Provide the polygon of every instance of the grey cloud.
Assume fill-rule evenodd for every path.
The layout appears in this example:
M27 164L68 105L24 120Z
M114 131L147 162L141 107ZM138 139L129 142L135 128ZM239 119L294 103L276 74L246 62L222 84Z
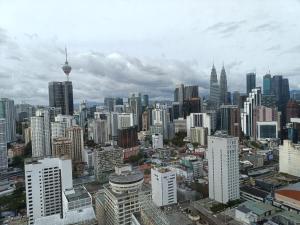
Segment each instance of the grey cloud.
M256 26L251 29L250 28L250 32L258 32L273 31L280 28L279 24L272 22L268 22L270 23L264 23Z
M265 49L267 51L273 51L280 50L281 49L281 45L279 44L275 45L274 45L270 47Z
M239 21L226 22L222 22L216 23L208 27L203 31L208 32L212 32L219 33L225 36L225 38L228 34L228 36L233 33L233 32L237 30L243 25L246 23L246 20L241 20Z
M294 46L282 52L281 54L290 54L290 53L294 54L295 52L295 54L300 53L300 45L295 45L297 46Z

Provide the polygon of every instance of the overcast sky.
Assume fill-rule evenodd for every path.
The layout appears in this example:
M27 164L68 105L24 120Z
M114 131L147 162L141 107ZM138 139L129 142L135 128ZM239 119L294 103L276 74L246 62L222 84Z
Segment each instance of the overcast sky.
M102 101L105 96L117 96L126 97L131 92L148 93L152 99L158 98L173 99L173 89L177 83L198 84L202 95L207 93L211 66L214 61L219 74L224 61L230 91L238 90L245 92L245 73L255 71L260 85L262 76L270 70L272 74L281 74L289 78L291 89L300 88L300 1L294 0L125 0L87 0L83 1L69 0L0 0L0 96L14 98L17 103L22 102L48 104L48 82L54 80L61 81L66 79L60 67L64 62L64 48L66 44L69 52L69 62L73 68L70 77L74 87L74 98L76 102L84 99Z

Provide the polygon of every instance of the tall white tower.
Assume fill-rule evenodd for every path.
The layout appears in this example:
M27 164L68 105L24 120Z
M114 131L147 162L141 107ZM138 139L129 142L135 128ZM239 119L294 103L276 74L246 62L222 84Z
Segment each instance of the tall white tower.
M67 48L65 48L65 52L66 58L65 64L62 66L63 73L64 72L67 77L67 81L69 81L69 75L72 69L73 68L69 65L68 61Z
M220 132L216 132L215 135L208 137L208 155L209 177L209 198L219 202L225 204L229 201L239 199L240 195L239 188L239 155L238 138L230 136L226 134Z

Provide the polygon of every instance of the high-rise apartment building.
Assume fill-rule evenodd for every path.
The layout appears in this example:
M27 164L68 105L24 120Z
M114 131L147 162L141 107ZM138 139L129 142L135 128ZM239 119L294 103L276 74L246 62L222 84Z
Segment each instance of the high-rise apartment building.
M225 204L229 201L239 199L240 195L239 188L239 155L238 138L236 137L229 136L226 134L220 132L216 132L215 135L208 137L208 155L209 177L209 198L219 202Z
M300 177L299 163L300 161L300 145L298 144L293 144L291 140L284 140L283 143L284 144L280 146L279 153L279 172L284 173L286 173L295 176Z
M119 113L118 116L118 127L116 128L120 129L127 128L133 126L134 126L135 122L134 124L135 119L134 118L134 114L132 113Z
M67 137L71 140L72 144L72 146L71 157L73 162L83 162L83 151L84 147L83 134L83 130L81 127L77 126L74 126L67 129Z
M187 129L186 127L187 132L187 136L190 137L191 128L200 127L204 127L208 129L208 134L210 135L212 127L211 126L211 117L209 114L205 113L191 113L186 119L186 123Z
M155 204L159 207L177 203L177 190L176 175L176 171L172 171L166 168L152 168L151 171L151 175L152 195L152 199Z
M94 154L94 164L95 176L98 181L102 183L106 183L108 181L108 177L112 172L114 170L115 166L121 165L123 162L123 153L122 149L111 146L107 146L109 147L103 147L95 149Z
M7 137L6 139L8 143L12 142L16 140L16 116L14 102L13 100L6 98L0 98L0 118L5 118L6 122L6 133Z
M61 111L63 115L73 115L74 111L73 98L73 89L72 82L70 81L66 81L60 82L52 81L54 82L49 82L48 86L49 96L49 106L52 107L61 108Z
M71 161L57 158L46 158L42 159L31 159L25 162L25 173L26 195L27 211L27 215L29 219L29 224L35 224L35 220L41 217L52 216L50 215L59 214L62 216L63 207L62 206L62 192L68 189L73 187L72 176Z
M252 90L252 89L256 88L256 74L254 73L250 73L246 74L246 82L247 94L249 94Z
M126 148L130 148L138 145L137 127L135 126L126 128L120 129L118 129L118 139L117 143L119 147Z
M2 118L0 118L0 171L2 170L6 170L8 167L7 149L7 138L6 131L7 133L6 126L6 119Z
M64 156L64 158L71 159L72 145L72 143L70 139L63 137L59 137L54 139L53 138L52 145L52 156L55 157L59 157Z
M42 109L38 111L37 112L35 117L31 117L31 131L32 151L32 156L34 157L49 156L51 155L51 143L50 136L51 138L50 119L49 110L47 109Z

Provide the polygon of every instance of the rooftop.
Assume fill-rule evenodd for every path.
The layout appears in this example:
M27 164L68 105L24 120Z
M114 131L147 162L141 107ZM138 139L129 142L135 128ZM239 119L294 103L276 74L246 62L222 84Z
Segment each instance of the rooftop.
M109 180L111 183L122 184L129 184L141 181L144 177L142 173L140 171L136 170L132 171L124 171L120 174L115 174L117 173L112 174L109 176Z
M294 184L292 184L275 191L276 194L282 195L286 197L300 201L300 182Z
M248 186L248 185L246 186L242 186L240 189L241 192L245 192L250 194L256 196L263 198L266 198L269 194L269 192L267 192L256 187Z
M237 207L237 210L241 211L245 213L252 212L257 215L263 215L267 212L274 210L274 209L275 208L270 205L258 202L251 201L247 201L241 204L241 205Z
M78 200L88 198L90 198L90 196L87 190L82 186L77 186L72 189L66 190L64 193L68 201L69 202Z

